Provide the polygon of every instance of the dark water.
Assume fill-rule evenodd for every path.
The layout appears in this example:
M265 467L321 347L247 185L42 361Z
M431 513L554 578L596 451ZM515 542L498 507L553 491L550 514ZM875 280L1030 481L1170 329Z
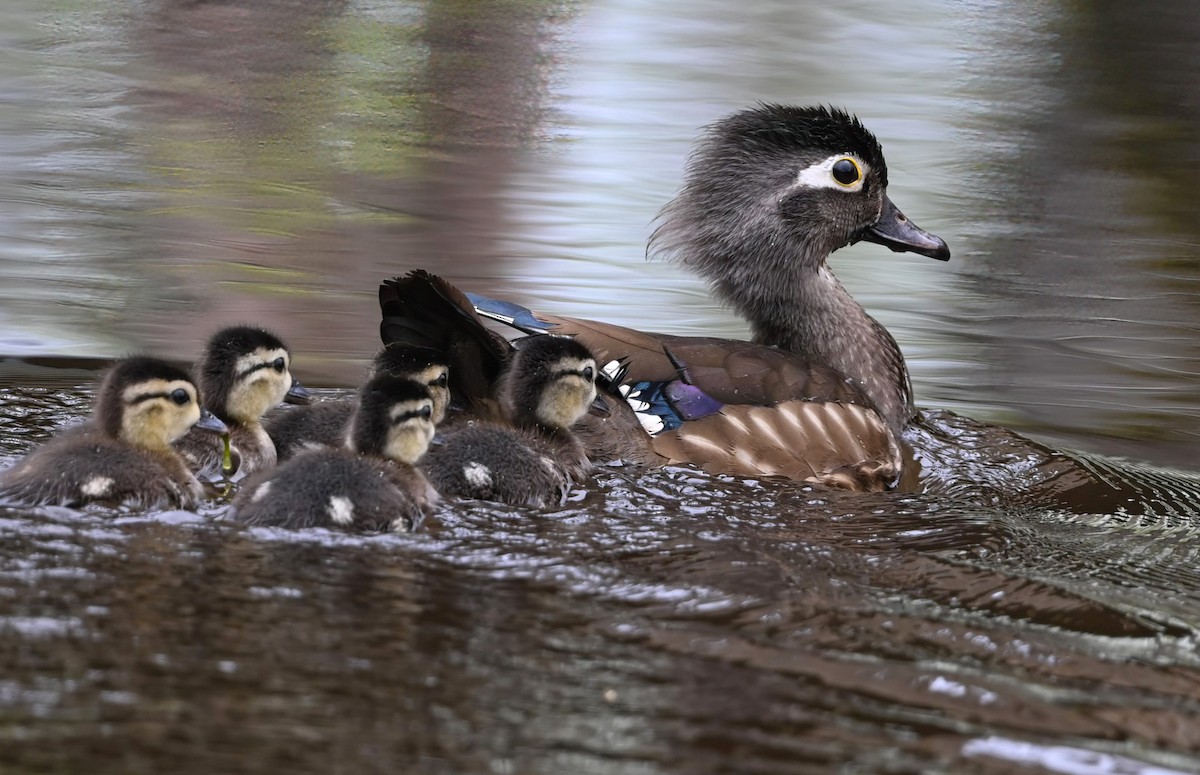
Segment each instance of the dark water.
M267 323L289 339L307 384L348 387L376 345L378 279L423 265L466 286L556 312L674 332L741 336L745 329L678 268L642 259L651 219L676 188L689 144L704 123L756 100L846 105L879 135L889 160L892 198L921 225L949 240L955 255L949 266L860 245L836 254L833 270L896 337L908 357L919 402L1004 425L1050 444L1138 459L1139 499L1167 498L1144 519L1120 507L1072 513L984 486L935 495L830 496L784 482L727 480L680 468L645 475L607 469L561 509L542 512L460 504L406 537L248 531L222 522L220 502L198 515L0 510L0 772L321 772L622 773L951 772L1150 773L1200 771L1200 539L1191 470L1200 470L1200 198L1200 19L1188 3L849 3L826 9L783 0L744 4L307 1L16 3L0 12L0 355L0 457L10 459L86 412L95 359L140 349L186 360L221 322Z

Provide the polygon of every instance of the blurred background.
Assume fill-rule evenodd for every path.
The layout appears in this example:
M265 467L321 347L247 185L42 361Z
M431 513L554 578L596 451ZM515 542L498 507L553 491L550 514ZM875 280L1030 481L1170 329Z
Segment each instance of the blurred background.
M852 293L893 332L909 360L918 401L1006 425L1052 443L1195 468L1200 443L1200 19L1191 3L1009 1L806 4L789 0L658 2L315 0L9 0L0 11L0 281L0 387L39 378L29 364L145 351L187 359L220 324L248 321L274 328L292 345L300 378L314 386L353 386L378 342L376 290L379 279L424 266L471 290L509 296L536 308L681 334L745 336L745 326L710 299L703 284L677 267L644 259L656 211L675 193L690 145L704 124L758 100L841 105L858 114L885 146L894 201L918 224L948 240L954 255L949 265L864 244L835 253L832 267Z

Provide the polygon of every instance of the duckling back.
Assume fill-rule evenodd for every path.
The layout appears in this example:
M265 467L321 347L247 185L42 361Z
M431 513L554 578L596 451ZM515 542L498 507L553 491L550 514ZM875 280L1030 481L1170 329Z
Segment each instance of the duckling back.
M0 476L0 498L33 505L56 505L76 507L91 503L148 508L193 508L201 496L201 486L170 445L196 425L203 434L224 430L225 425L200 407L197 389L185 371L154 358L134 357L119 361L107 374L99 390L92 420L83 427L68 430L36 449Z
M295 528L324 527L371 531L412 529L435 504L438 497L422 474L412 466L424 453L433 434L433 401L427 386L386 373L377 373L363 385L344 448L312 448L302 451L272 471L262 473L246 481L231 505L230 517L249 525Z

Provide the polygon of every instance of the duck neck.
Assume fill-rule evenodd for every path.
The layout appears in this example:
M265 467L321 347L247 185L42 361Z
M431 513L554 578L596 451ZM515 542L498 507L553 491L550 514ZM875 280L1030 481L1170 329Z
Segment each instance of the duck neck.
M909 378L902 354L893 337L854 300L828 268L823 259L806 261L785 261L766 267L769 276L729 278L717 289L750 324L754 342L775 346L836 370L857 386L894 431L899 432L914 414Z

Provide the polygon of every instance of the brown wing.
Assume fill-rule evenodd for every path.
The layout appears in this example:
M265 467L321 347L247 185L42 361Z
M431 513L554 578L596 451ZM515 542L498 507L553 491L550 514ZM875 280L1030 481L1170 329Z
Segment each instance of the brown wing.
M691 462L711 472L748 476L777 475L850 489L878 490L890 486L899 475L903 461L898 443L880 416L869 408L850 404L791 401L772 406L727 406L718 413L686 423L678 429L651 437L652 448L670 462Z
M551 324L553 333L573 335L591 349L601 364L618 358L628 368L628 382L664 382L681 378L721 402L731 404L771 405L790 400L801 399L868 404L860 391L832 369L809 363L798 355L773 347L738 340L653 334L595 321L547 315L538 317Z

